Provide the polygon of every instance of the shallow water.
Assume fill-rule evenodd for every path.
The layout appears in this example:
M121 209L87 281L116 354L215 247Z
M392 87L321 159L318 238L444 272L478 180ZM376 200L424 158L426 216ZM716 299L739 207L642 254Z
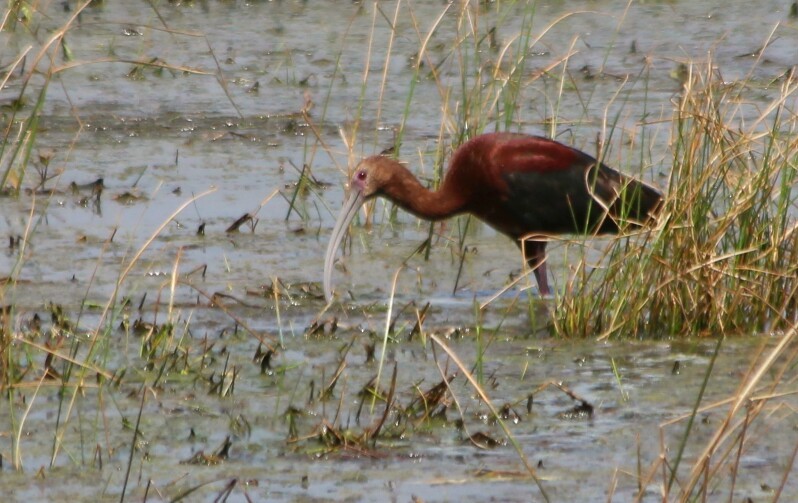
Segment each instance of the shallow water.
M393 41L387 20L394 18L395 2L328 4L293 2L207 2L166 3L156 12L143 2L108 2L85 10L66 40L78 65L62 71L48 89L33 156L52 152L47 193L0 198L0 236L25 236L24 246L10 246L0 257L0 276L14 276L18 282L0 288L0 306L15 305L14 331L23 332L36 314L49 320L48 302L62 305L78 329L58 347L61 354L94 355L88 372L75 374L62 402L54 385L32 370L0 410L1 487L11 500L120 498L143 384L155 387L144 393L141 429L126 495L166 500L205 483L190 499L213 499L230 479L238 480L230 499L321 501L331 500L536 501L541 497L510 444L482 450L463 440L454 403L440 426L412 425L402 419L374 446L329 449L313 440L290 442L285 414L290 406L304 411L297 424L300 437L313 435L324 421L357 432L380 421L381 403L356 422L360 391L379 370L366 356L365 343L375 343L379 359L392 275L429 234L429 226L399 212L394 220L379 204L374 226L354 228L351 250L335 273L336 286L351 299L323 314L319 287L324 247L344 194L347 166L361 156L389 148L405 116L401 153L422 176L431 177L438 137L449 143L454 127L441 116L460 105L460 78L450 48L459 24L473 21L481 32L497 24L499 45L512 42L532 4L486 7L461 16L461 6L451 4L429 46L429 61L441 62L442 86L424 74L416 79L413 64L420 41L447 6L439 2L401 3ZM437 364L455 370L439 347L409 336L418 309L430 302L423 329L442 335L470 369L481 344L491 341L482 358L487 392L495 405L511 404L520 419L509 426L553 501L633 500L639 490L635 476L655 462L662 449L675 450L686 421L660 429L660 424L690 413L709 363L715 342L562 342L545 336L551 301L529 301L528 293L513 289L476 317L473 303L494 295L522 266L516 247L490 229L471 222L466 241L470 252L455 290L461 220L437 226L429 261L414 256L399 277L393 314L412 301L416 303L397 316L395 340L387 345L380 387L388 389L394 362L397 367L396 402L403 407L442 379ZM569 12L532 47L516 116L522 130L544 135L557 116L557 138L590 151L605 122L618 121L609 161L658 185L668 171L668 144L679 63L703 61L709 52L722 77L732 83L751 74L760 87L747 92L742 115L754 119L779 89L769 85L796 62L796 23L781 4L752 10L749 2L732 1L718 7L709 2L553 2L535 5L533 36ZM772 497L798 439L789 412L769 411L752 449L742 454L734 499ZM731 396L762 339L725 341L703 404ZM118 327L123 319L160 323L170 319L177 328L157 354L180 354L163 370L147 368L141 336ZM451 385L468 432L505 438L460 372ZM43 4L50 17L31 29L0 32L2 66L64 20L62 4ZM549 380L562 383L596 407L592 419L562 417L575 403L553 387L537 393L528 413L527 396ZM714 408L700 415L684 463L695 458L724 415ZM211 453L230 435L230 457L213 467L179 463L199 452ZM143 246L147 248L124 279L119 292L132 306L101 317L123 271ZM266 375L253 360L260 344L256 336L284 343ZM554 246L550 264L556 285L567 281L570 248ZM306 163L321 186L299 196L289 214L299 172ZM570 76L559 104L561 66L544 78L539 72L565 56L571 47ZM307 400L335 375L342 357L347 364L330 400ZM622 148L623 142L644 140L653 145L643 167ZM231 234L224 230L247 211L256 214L257 225ZM96 369L125 373L122 384L97 386ZM235 390L223 397L209 393L223 373L229 382L235 367ZM70 191L69 183L86 184L102 177L105 187L98 201L89 190ZM165 62L170 70L99 61L105 58ZM306 335L318 316L339 326L332 334ZM19 338L13 350L31 351L32 369L40 369L45 355ZM13 77L0 93L4 106L20 93L21 80ZM265 286L280 278L288 294L276 304ZM661 501L659 475L644 490L643 501ZM172 220L168 218L183 202L213 188ZM175 264L191 286L169 284ZM235 319L208 303L203 293L213 294ZM798 496L798 485L789 479L783 500ZM51 469L55 429L64 428ZM35 187L37 174L30 170L22 186ZM312 127L300 112L310 99ZM728 498L728 480L711 496ZM761 59L752 56L776 31ZM24 471L13 471L16 444ZM358 130L351 151L342 138ZM369 76L363 84L369 46ZM73 396L76 381L86 387Z

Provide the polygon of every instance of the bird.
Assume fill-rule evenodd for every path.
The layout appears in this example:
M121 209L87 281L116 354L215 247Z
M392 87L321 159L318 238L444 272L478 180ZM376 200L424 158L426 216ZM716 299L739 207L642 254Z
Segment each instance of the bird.
M546 269L546 237L568 234L585 235L617 234L628 228L640 228L654 224L663 204L663 194L651 185L624 175L584 152L551 139L522 133L494 132L475 136L455 150L439 188L434 191L427 188L401 163L385 155L368 156L357 165L349 184L349 193L335 222L325 257L323 288L327 303L333 300L332 271L336 253L352 221L363 203L376 197L382 197L421 219L436 221L462 214L470 214L514 240L522 250L529 267L534 271L540 296L551 295Z

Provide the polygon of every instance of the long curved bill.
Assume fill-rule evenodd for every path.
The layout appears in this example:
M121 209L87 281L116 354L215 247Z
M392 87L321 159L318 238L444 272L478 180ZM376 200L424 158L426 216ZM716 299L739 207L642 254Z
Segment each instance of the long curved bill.
M342 207L334 226L325 256L324 274L323 281L325 298L329 304L332 300L333 296L332 281L332 275L333 265L336 253L341 244L351 222L356 215L358 210L363 203L364 199L362 192L358 190L352 190Z

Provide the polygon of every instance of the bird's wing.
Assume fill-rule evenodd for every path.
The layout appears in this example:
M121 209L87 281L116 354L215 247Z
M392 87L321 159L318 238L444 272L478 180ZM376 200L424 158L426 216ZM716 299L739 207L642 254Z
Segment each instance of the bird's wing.
M511 229L503 229L510 234L537 232L554 234L567 233L618 232L618 218L645 221L647 212L657 204L661 196L657 191L618 172L585 153L546 138L522 135L500 134L493 138L490 158L483 161L489 172L484 182L488 192L498 195L496 211Z

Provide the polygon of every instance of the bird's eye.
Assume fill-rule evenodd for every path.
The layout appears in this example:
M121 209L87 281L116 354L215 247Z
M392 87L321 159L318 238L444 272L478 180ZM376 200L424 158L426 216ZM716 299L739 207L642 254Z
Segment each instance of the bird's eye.
M365 180L367 174L365 170L361 170L356 174L356 178L361 181Z

